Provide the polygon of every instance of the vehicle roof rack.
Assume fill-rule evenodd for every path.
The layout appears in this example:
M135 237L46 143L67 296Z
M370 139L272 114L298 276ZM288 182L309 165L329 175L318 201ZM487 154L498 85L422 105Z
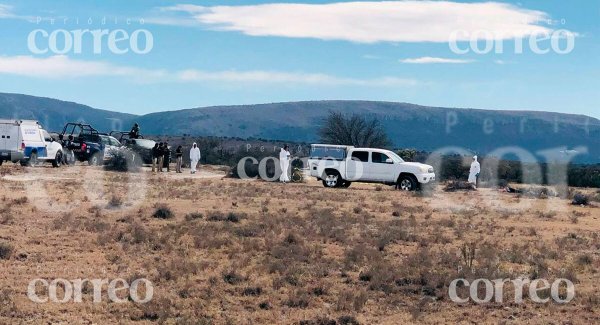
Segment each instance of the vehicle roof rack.
M63 135L67 134L72 135L76 133L76 130L79 130L79 134L85 134L98 135L99 133L98 131L89 124L77 123L70 122L65 125L61 134L62 135Z

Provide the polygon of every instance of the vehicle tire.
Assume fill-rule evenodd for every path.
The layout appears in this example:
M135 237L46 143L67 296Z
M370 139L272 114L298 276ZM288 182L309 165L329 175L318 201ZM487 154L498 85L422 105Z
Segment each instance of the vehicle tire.
M335 188L340 186L340 185L343 181L341 177L337 171L330 171L326 173L325 177L322 181L324 187L331 188Z
M98 166L101 164L102 160L100 155L96 153L97 154L94 154L89 158L88 163L91 166Z
M38 158L37 153L33 152L32 152L29 159L27 161L27 166L33 167L37 165L38 163Z
M64 159L64 161L63 159L65 165L70 166L75 164L75 159L74 152L71 150L67 150L67 152L63 155Z
M55 168L57 168L61 166L63 162L63 155L61 151L58 151L55 158L52 162L52 166Z
M343 181L340 186L340 187L345 188L349 188L352 183L353 182L347 181Z
M407 191L413 191L417 190L418 186L418 183L415 177L411 175L404 175L399 178L397 185L398 190Z

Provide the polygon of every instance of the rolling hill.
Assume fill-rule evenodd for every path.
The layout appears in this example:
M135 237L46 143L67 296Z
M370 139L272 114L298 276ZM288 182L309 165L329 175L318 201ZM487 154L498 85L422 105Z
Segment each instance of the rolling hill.
M108 130L121 121L128 121L136 116L134 115L92 108L88 106L76 103L47 98L30 96L19 94L12 94L0 93L0 118L5 119L21 119L38 120L45 127L50 130L59 132L67 122L71 122L78 121L90 123L100 130Z
M230 106L216 106L155 113L139 116L96 109L79 104L24 95L0 94L0 118L39 119L49 130L60 130L65 122L79 119L91 123L102 131L110 131L116 123L126 127L138 121L144 134L169 135L225 136L229 137L273 139L300 142L311 142L318 141L316 132L329 111L342 111L349 114L356 113L378 118L385 127L395 146L430 151L449 146L458 146L480 154L488 153L500 147L517 146L533 154L543 150L549 150L558 157L562 147L572 148L587 147L589 154L578 156L578 162L600 162L600 121L587 116L545 112L468 109L430 107L404 103L361 101L316 101Z

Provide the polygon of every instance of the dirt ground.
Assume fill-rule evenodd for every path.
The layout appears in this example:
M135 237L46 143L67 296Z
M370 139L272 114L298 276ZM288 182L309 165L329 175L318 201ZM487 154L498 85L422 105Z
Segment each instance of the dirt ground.
M568 200L557 198L532 198L483 188L476 192L444 193L439 186L433 193L404 193L387 186L354 183L349 189L326 189L314 179L297 185L224 178L223 168L202 166L199 174L152 173L147 170L134 174L105 172L99 167L27 168L5 165L0 167L0 324L317 324L600 324L600 210L595 206L572 206ZM566 278L575 284L576 295L569 303L534 303L525 292L525 303L514 303L514 293L507 286L501 302L477 303L454 303L447 292L453 279L515 279L520 277L546 279ZM83 301L35 303L28 298L28 286L34 279L119 279L131 282L142 277L151 281L154 292L148 303L112 302L104 285L100 302L93 302L93 289L83 286ZM48 288L35 286L38 297L49 297ZM66 285L58 285L57 297L65 297ZM460 288L461 297L469 297L468 288Z

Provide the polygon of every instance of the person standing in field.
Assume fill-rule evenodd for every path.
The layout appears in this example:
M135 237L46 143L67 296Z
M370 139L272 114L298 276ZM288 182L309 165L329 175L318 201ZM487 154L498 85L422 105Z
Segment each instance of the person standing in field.
M473 187L475 189L477 189L477 180L481 171L481 167L477 156L473 156L473 161L470 168L470 172L469 176L468 181Z
M164 143L162 142L159 143L158 152L158 173L163 172L164 156Z
M175 152L176 158L176 173L182 173L182 169L183 153L183 149L181 145L179 146L178 146Z
M152 149L152 172L155 173L157 169L158 160L159 156L159 144L157 143L155 143L155 145Z
M290 160L290 153L288 149L288 145L284 145L280 152L279 158L280 162L280 167L282 172L280 178L280 182L286 183L290 181L288 173L289 166Z
M164 142L163 149L163 167L166 167L167 172L170 172L171 152L171 151L167 142Z
M191 150L190 148L190 153L191 167L190 165L191 170L191 174L195 174L196 172L197 165L201 158L201 153L196 143L193 143Z

